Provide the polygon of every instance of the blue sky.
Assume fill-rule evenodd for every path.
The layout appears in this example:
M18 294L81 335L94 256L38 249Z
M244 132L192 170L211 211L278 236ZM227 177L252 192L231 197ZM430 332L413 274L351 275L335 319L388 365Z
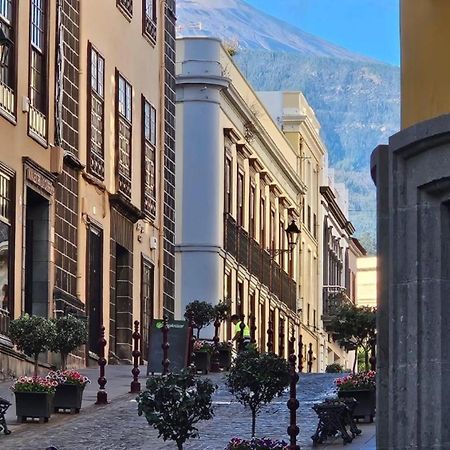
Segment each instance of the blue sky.
M399 0L245 0L250 4L265 12L297 26L303 30L358 53L399 66Z

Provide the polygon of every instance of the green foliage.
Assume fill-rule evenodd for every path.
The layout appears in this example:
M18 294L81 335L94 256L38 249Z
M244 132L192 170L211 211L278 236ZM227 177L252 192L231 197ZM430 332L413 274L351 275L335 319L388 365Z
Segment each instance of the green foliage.
M197 338L199 338L201 329L211 324L215 317L215 310L213 306L209 303L205 301L200 301L196 300L186 305L185 318L188 319L191 312L193 321L197 330Z
M51 349L52 351L61 353L62 359L62 368L64 371L67 355L78 347L86 343L87 341L87 329L85 321L72 315L67 315L54 320L53 320L56 331L56 335L51 344Z
M355 350L358 354L358 348L363 348L366 356L371 346L375 343L376 337L376 309L371 307L363 306L359 307L353 304L346 304L337 309L331 319L330 328L334 334L334 338L343 346L349 350Z
M226 378L226 383L231 393L235 395L236 399L246 407L250 409L252 413L252 436L255 436L256 416L264 405L268 404L276 397L281 395L290 382L290 370L288 362L282 358L272 353L260 353L256 350L253 349L240 353L234 361L230 370Z
M39 354L49 349L56 335L56 331L54 323L50 320L46 318L38 316L30 316L27 314L10 322L9 335L13 343L22 351L27 355L34 358L35 362L35 375L37 375L37 362Z
M223 302L218 302L220 303L215 306L214 307L214 318L218 318L221 322L227 320L229 316L231 311L230 307L227 303Z
M159 433L159 437L163 437L164 441L171 440L176 442L178 449L182 449L183 445L188 439L198 437L198 430L194 425L200 421L213 418L212 395L216 388L209 379L200 380L187 370L183 370L181 373L150 377L147 382L146 390L138 396L138 414L145 416L149 424L153 426Z
M341 364L337 363L333 363L326 366L326 368L325 372L328 373L341 373L343 372L343 368Z

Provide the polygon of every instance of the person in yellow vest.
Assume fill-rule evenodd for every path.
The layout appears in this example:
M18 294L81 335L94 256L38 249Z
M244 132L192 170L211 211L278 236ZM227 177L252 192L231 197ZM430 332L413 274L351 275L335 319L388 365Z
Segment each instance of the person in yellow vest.
M237 314L233 314L230 318L231 321L234 325L235 330L235 334L231 342L238 341L238 351L242 351L248 349L250 344L251 340L250 328L244 323L243 337L241 334L241 324L242 322Z

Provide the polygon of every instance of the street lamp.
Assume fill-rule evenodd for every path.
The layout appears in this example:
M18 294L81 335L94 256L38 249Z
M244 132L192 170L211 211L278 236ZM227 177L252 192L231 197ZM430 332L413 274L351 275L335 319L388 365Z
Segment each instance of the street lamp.
M0 26L0 67L2 68L6 66L7 59L10 47L12 43L10 39L6 36L2 28Z
M270 253L273 258L278 255L284 253L292 253L297 243L300 233L300 231L294 219L291 222L285 230L287 236L288 244L288 249L272 249Z

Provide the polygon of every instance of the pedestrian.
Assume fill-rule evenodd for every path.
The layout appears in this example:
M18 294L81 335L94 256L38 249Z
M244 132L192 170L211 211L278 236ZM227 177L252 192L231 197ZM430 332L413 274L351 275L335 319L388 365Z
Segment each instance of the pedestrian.
M242 331L241 330L241 324L242 322L237 314L233 314L230 318L231 322L235 325L235 334L233 338L232 337L232 342L238 342L238 351L247 350L250 344L251 340L250 328L244 323L243 337L241 335Z

